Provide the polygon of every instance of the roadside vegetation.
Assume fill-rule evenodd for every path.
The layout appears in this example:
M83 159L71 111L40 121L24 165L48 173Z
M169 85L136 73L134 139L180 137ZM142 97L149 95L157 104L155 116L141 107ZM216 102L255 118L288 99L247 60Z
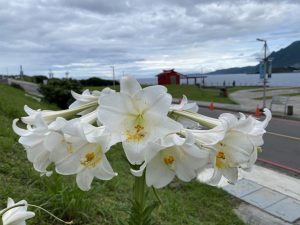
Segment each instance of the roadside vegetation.
M55 78L53 79L49 79L47 83L48 84L44 84L40 85L40 89L39 89L44 98L47 102L56 104L59 108L66 109L74 100L71 94L71 90L72 90L79 93L82 91L82 87L79 81L71 79L59 79Z
M126 220L129 205L128 200L131 195L132 179L130 179L129 165L125 161L120 145L116 145L109 153L108 157L114 169L120 175L110 181L103 181L95 180L92 185L92 189L88 192L82 192L76 186L74 176L62 176L55 174L49 177L41 177L33 168L31 164L26 158L26 154L22 146L17 143L18 138L12 130L11 125L14 118L24 116L23 105L27 105L35 109L58 109L55 105L48 104L44 102L38 102L28 96L21 90L0 84L0 121L1 125L0 134L0 208L5 208L8 196L17 201L24 199L33 204L40 205L66 220L74 220L74 224L102 225L119 224L119 220ZM155 212L157 225L194 225L198 224L205 225L239 225L243 224L233 212L233 208L237 202L223 190L203 184L196 181L185 183L175 180L169 186L158 191L162 204ZM59 223L41 212L36 212L36 217L28 221L28 224L43 225L53 224L58 225ZM152 201L157 201L150 188L148 197Z

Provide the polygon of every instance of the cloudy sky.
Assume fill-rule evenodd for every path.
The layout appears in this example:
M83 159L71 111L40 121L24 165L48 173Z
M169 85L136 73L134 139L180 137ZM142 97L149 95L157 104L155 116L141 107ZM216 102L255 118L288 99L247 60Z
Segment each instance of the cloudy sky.
M112 71L111 66L115 67L117 78L123 74L130 74L140 77L152 77L163 69L173 68L184 73L205 72L237 66L253 65L257 63L256 57L261 51L263 43L255 41L258 37L268 40L270 51L276 51L296 40L300 40L300 1L268 0L270 1L242 0L223 1L219 0L124 0L50 0L0 0L0 74L17 74L22 63L25 74L48 74L50 69L54 72L54 76L62 78L68 70L72 78L82 78L92 76L111 77Z

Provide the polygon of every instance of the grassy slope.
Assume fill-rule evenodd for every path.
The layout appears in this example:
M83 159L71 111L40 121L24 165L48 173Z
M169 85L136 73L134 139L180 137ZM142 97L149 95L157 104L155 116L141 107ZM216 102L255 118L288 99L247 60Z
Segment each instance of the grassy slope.
M100 224L104 225L113 224L117 224L117 219L125 219L127 216L124 210L129 208L128 199L131 195L132 179L129 172L129 166L124 160L124 156L121 150L121 146L117 145L108 153L108 157L115 171L119 173L119 176L110 181L93 181L92 188L89 192L83 192L78 189L74 183L74 176L60 176L55 174L50 177L40 177L27 160L26 155L22 147L17 142L18 138L13 132L11 128L12 119L23 115L23 105L26 104L34 108L55 108L54 106L43 103L39 103L29 97L25 97L22 91L6 86L0 84L0 150L1 154L0 161L0 208L4 207L8 196L17 200L24 199L33 204L42 205L57 215L66 219L74 219L76 224L88 224L93 225ZM163 203L159 210L155 211L157 220L156 224L173 225L185 224L189 225L196 224L211 225L215 224L230 225L244 224L236 217L232 210L234 203L233 199L221 189L211 187L194 181L190 183L186 183L175 181L171 187L167 187L158 191ZM51 219L43 213L37 213L36 217L28 221L28 224L37 224L41 225L52 224L59 224L58 222ZM149 197L152 202L155 198L151 191Z

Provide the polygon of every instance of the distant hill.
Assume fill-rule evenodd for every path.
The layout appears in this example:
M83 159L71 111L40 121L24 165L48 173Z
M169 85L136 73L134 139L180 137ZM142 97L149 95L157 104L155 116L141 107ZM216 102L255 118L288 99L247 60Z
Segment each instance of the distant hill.
M300 68L300 41L296 41L287 47L280 50L276 52L272 52L270 56L270 58L273 58L273 66L274 68L287 67L296 67Z
M272 61L273 67L272 72L276 73L277 72L291 72L295 70L299 70L300 68L300 41L296 41L291 44L285 48L283 48L276 52L272 52L269 57L273 59ZM231 74L252 73L258 73L258 65L254 66L238 67L236 67L225 69L218 70L210 73L208 74Z

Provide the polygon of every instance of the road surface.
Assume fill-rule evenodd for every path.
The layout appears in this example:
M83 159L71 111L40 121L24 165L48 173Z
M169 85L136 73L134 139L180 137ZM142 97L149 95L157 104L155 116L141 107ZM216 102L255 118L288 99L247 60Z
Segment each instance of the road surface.
M263 147L263 152L258 155L260 161L282 169L294 172L300 175L300 121L287 120L273 117L267 128L267 132L264 137L265 143ZM211 111L206 108L199 107L199 113L209 116L214 117L218 117L221 113L230 112L223 110L217 110Z
M39 97L44 97L41 94L38 89L39 89L39 85L35 83L28 82L20 80L10 79L8 79L8 83L11 84L9 83L14 83L18 84L22 87L23 87L24 90L29 93L35 95Z

